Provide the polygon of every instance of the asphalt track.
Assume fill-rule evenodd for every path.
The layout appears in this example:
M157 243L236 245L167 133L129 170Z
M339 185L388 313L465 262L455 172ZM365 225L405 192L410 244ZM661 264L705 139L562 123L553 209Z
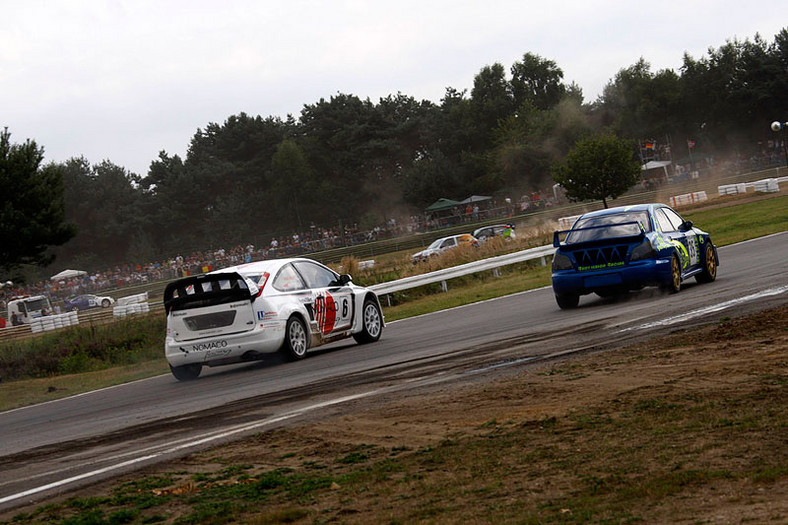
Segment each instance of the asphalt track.
M540 360L572 357L572 353L604 350L692 325L785 304L788 299L788 231L719 249L720 266L716 282L699 286L692 280L676 295L664 295L650 288L615 301L584 295L577 310L559 311L549 287L388 324L379 343L361 346L345 342L314 351L308 359L296 363L268 362L204 370L199 380L182 383L167 375L47 403L0 413L0 512L156 462L275 427L341 413L360 403L381 403L402 391L455 382L482 381Z

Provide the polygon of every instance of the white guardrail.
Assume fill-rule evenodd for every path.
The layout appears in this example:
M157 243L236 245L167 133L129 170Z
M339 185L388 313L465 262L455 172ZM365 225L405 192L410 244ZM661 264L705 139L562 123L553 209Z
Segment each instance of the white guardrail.
M412 276L384 283L373 285L369 287L379 295L383 295L397 292L421 286L440 282L445 292L447 288L446 281L455 278L483 271L492 270L505 266L537 259L542 259L542 266L547 264L546 257L554 255L555 248L551 245L547 245L469 263L424 274Z

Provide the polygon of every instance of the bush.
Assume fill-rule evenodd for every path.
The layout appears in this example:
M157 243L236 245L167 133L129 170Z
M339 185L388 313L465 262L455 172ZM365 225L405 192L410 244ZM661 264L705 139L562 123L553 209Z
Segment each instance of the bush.
M23 340L0 343L0 379L11 380L87 372L159 358L164 344L166 318L159 314L148 314L124 319L103 325L74 326Z

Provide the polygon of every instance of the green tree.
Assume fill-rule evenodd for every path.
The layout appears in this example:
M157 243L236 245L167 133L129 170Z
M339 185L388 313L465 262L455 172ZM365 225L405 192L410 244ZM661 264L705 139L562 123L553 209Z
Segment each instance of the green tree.
M441 151L429 152L415 162L404 174L405 183L403 187L404 195L406 200L421 211L436 200L443 197L460 198L468 194L469 190L463 183L461 176L456 169L456 165L444 156Z
M53 164L41 166L43 159L43 148L39 148L34 141L28 140L23 144L11 144L10 135L6 127L0 135L0 186L2 193L0 200L0 273L4 280L10 278L19 279L18 272L24 264L43 266L52 262L54 257L48 248L64 244L76 234L76 227L65 222L62 173L59 167Z
M521 105L517 113L501 122L496 137L497 146L492 152L495 170L494 174L498 183L496 189L503 187L523 191L536 191L546 186L551 180L550 166L564 158L578 139L591 131L578 97L573 94L566 94L562 100L551 109L541 110L526 102Z
M274 180L272 186L279 197L278 209L281 217L286 220L288 224L303 229L302 215L310 203L314 200L317 193L314 187L316 185L311 168L301 148L291 139L285 139L278 147L271 161Z
M107 160L93 166L83 157L70 159L59 166L64 183L65 218L77 226L78 232L73 240L57 250L58 257L69 265L88 269L131 262L147 262L151 254L150 249L144 254L137 253L136 249L129 249L131 244L138 247L148 243L146 230L150 230L149 219L141 200L146 197L139 186L140 177Z
M315 201L315 206L299 200L299 213L302 220L330 224L338 220L361 216L372 204L366 189L361 181L367 172L370 165L368 155L370 142L374 136L375 106L368 100L362 100L355 96L339 93L327 100L321 98L317 103L303 107L299 121L299 136L298 144L311 168L314 181L321 189L322 202ZM325 205L342 202L342 206Z
M517 108L526 103L543 110L551 108L558 104L567 91L566 87L562 84L563 72L554 61L546 59L531 53L526 53L521 62L515 62L511 68L512 77L511 86Z
M371 123L372 133L362 150L363 156L366 160L363 164L362 183L373 205L367 210L367 216L375 218L375 223L389 217L392 210L401 209L403 202L403 171L427 150L429 141L427 130L432 118L437 112L436 106L428 101L420 101L398 93L397 95L381 98L375 109Z
M600 99L598 108L604 115L604 124L613 126L617 133L627 137L640 138L662 137L677 132L677 125L679 114L679 105L681 89L679 77L673 70L662 70L655 74L650 71L650 64L641 58L637 63L618 72L614 80L607 84Z
M607 208L607 198L615 199L638 182L640 174L640 164L634 160L634 145L629 141L623 140L611 135L603 135L584 139L578 142L568 155L565 164L558 166L553 179L565 189L568 197L573 201L586 200L602 200L604 207Z
M788 98L784 95L788 89L788 30L783 29L775 37L774 43L770 44L756 34L754 39L728 41L717 49L709 48L707 56L696 59L685 53L680 78L680 106L676 109L674 117L682 121L686 137L699 139L699 147L722 152L761 152L759 142L763 143L774 138L768 126L769 122L788 112Z
M486 66L476 75L471 93L471 104L474 120L477 125L475 146L477 150L489 147L493 132L498 126L499 122L513 113L515 109L515 102L510 83L507 81L505 69L500 63L496 63L491 66Z

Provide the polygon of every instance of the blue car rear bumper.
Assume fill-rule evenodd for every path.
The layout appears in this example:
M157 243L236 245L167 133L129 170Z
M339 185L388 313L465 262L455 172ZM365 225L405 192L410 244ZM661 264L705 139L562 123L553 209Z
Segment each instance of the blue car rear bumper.
M561 295L583 295L599 291L615 289L637 289L647 286L655 286L670 283L671 279L671 258L659 258L639 261L621 267L587 271L565 270L557 270L552 273L552 282L554 293Z

